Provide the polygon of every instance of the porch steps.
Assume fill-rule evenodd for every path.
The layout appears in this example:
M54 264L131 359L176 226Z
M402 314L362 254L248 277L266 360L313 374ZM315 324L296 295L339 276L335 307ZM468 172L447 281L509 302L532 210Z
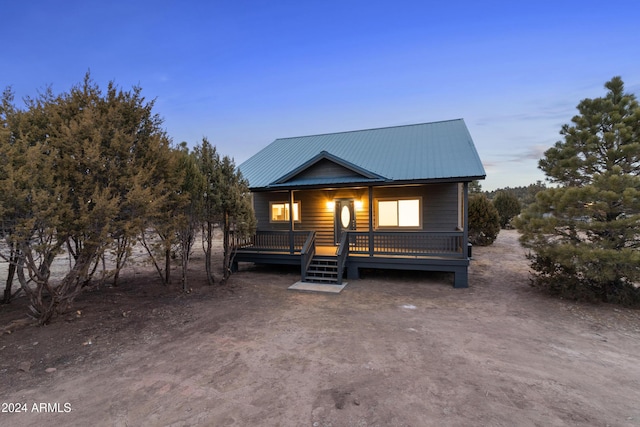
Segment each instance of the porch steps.
M305 282L328 284L332 284L333 285L338 284L338 273L337 260L335 257L317 256L312 259L312 260L306 272Z

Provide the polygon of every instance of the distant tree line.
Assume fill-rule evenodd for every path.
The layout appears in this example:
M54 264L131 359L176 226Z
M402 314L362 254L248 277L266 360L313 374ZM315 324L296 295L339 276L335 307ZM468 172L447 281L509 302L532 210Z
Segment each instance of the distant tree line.
M12 295L12 282L17 278L20 288L29 298L31 315L42 324L48 323L55 314L68 308L80 292L91 283L109 281L115 286L135 244L139 242L145 247L163 283L171 282L171 258L174 253L181 259L183 289L187 290L187 268L198 230L203 231L207 276L212 284L214 279L211 258L214 226L219 225L225 235L223 281L229 277L232 258L231 233L248 234L253 232L255 223L247 184L229 157L219 155L206 138L191 152L185 142L175 147L162 127L162 119L153 111L154 101L146 101L139 86L125 92L110 82L104 93L87 73L82 82L62 94L54 94L50 89L24 100L25 108L17 108L10 88L3 92L0 107L0 257L10 263L2 302L9 302ZM69 256L70 268L61 280L51 280L51 267L55 257L65 251ZM105 256L113 259L114 268L105 269Z
M506 193L514 196L522 207L525 207L536 201L535 200L536 195L541 191L546 189L547 187L545 183L541 181L537 181L537 182L526 186L512 187L506 187L490 191L485 191L484 193L490 200L494 200L500 193Z
M497 237L500 230L511 226L512 219L519 215L523 205L534 202L536 193L545 187L541 182L524 187L506 188L483 192L479 182L474 181L470 187L469 206L469 241L475 245L485 246L493 243Z

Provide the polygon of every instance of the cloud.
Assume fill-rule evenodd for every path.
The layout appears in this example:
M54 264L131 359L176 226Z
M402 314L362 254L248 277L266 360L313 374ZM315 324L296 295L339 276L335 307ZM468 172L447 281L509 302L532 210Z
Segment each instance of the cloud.
M544 155L544 153L549 147L545 145L534 145L529 147L521 153L520 158L523 160L537 160L541 159Z
M485 163L485 165L489 164L496 165L500 163L506 162L511 163L517 163L529 161L537 161L544 157L544 152L551 147L547 145L543 144L534 144L526 147L522 150L517 151L506 154L499 154L498 156L504 159L500 161L490 161Z
M484 165L485 170L493 170L499 168L501 162L493 161L482 161L483 167Z
M575 104L565 101L560 101L531 108L531 111L519 113L505 114L498 114L490 116L479 117L473 122L477 126L485 126L494 124L505 123L531 122L542 121L548 122L553 121L568 122L575 114Z

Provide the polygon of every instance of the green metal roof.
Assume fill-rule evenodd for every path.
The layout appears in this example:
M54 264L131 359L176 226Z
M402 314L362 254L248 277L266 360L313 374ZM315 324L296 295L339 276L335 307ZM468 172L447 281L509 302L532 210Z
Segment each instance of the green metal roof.
M446 121L327 134L278 139L241 164L239 168L253 190L275 188L296 188L301 186L373 184L417 181L421 182L451 180L467 181L484 178L486 174L465 123L462 119ZM327 159L353 172L352 176L301 177L297 180L296 175L313 166L319 159Z

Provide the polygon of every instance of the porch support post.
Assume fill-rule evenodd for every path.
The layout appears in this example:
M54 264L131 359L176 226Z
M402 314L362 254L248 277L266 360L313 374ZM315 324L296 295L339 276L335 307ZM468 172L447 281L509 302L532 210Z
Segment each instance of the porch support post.
M468 250L468 230L469 226L468 219L468 191L469 183L464 181L463 186L463 216L464 220L462 248L461 249L463 258L469 259ZM465 266L459 267L454 270L454 288L468 288L468 265Z
M467 288L468 286L468 270L466 266L462 267L461 267L454 269L454 288Z
M373 224L373 208L374 210L373 201L373 186L368 186L369 218L369 236L368 240L369 244L369 255L373 257L374 251L374 247Z
M289 239L290 253L293 254L295 246L294 243L294 232L293 234L294 228L294 197L293 190L289 190L289 227L290 225L289 232Z
M461 248L463 252L463 257L468 257L468 242L469 244L468 237L469 232L468 211L468 191L469 183L464 181L463 188L463 225L464 223L463 230L463 239L462 243L463 247Z

